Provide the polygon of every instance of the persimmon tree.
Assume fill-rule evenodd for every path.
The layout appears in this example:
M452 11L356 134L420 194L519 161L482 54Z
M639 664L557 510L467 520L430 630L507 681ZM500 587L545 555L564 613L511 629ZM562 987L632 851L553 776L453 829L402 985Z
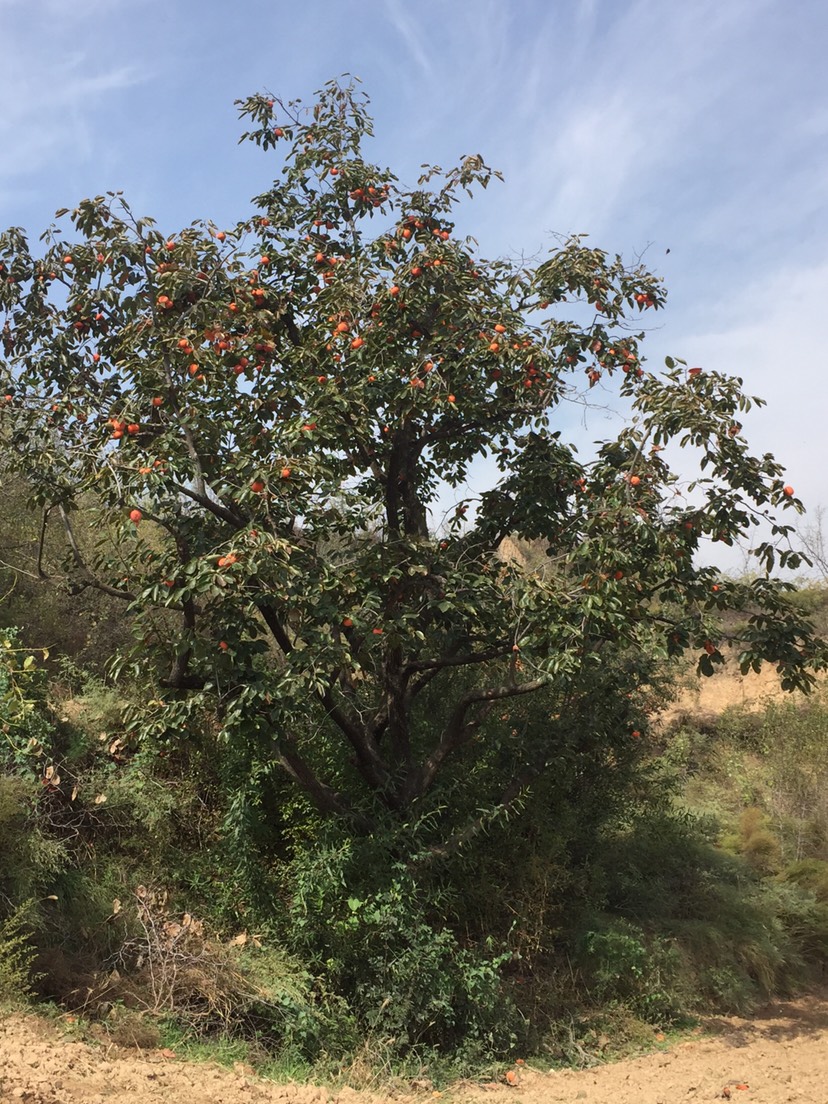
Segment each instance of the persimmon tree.
M599 745L608 763L645 728L644 691L652 662L692 651L707 674L733 644L743 671L772 661L787 687L808 687L825 653L770 571L799 563L777 510L801 509L773 456L752 456L740 425L751 403L738 379L669 361L660 373L644 368L641 323L665 303L659 279L573 237L537 263L486 259L454 230L455 205L497 175L476 155L447 171L430 166L412 189L364 158L371 127L365 99L352 87L331 83L310 110L257 94L239 105L253 141L282 166L248 218L222 230L205 221L165 234L114 193L83 201L44 234L36 254L19 228L0 237L3 439L12 468L26 474L47 527L66 532L69 584L121 597L138 642L130 662L148 687L147 704L132 720L135 736L179 742L210 716L224 739L254 747L259 759L282 768L321 812L369 829L377 816L407 819L448 768L474 788L477 764L498 755L498 790L485 800L504 808L564 753ZM566 435L566 404L601 383L630 413L620 434L583 459ZM740 540L760 530L756 578L738 583L697 562L701 542ZM546 724L529 739L517 739L507 719L509 702L543 695ZM488 456L493 485L468 495L443 519L436 508L447 487L464 495L471 464ZM509 536L543 551L543 566L532 571L499 551ZM76 511L88 511L101 541L86 551L73 533ZM600 693L611 666L616 690L611 710ZM744 610L738 629L723 630L720 614ZM688 486L666 458L697 470Z

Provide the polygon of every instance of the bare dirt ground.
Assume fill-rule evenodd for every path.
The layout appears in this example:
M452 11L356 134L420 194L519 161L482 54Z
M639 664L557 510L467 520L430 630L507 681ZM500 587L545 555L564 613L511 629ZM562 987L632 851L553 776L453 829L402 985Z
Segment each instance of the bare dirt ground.
M689 672L681 682L679 693L660 716L662 723L670 723L683 717L689 717L699 721L709 720L718 716L727 708L763 709L773 702L803 700L800 693L789 694L781 689L778 675L773 666L766 663L759 674L752 672L741 676L734 656L730 655L726 666L710 678L700 678Z
M0 1104L179 1104L376 1104L391 1100L411 1104L441 1099L448 1104L555 1104L582 1101L586 1104L671 1104L729 1098L738 1104L828 1104L828 994L770 1005L752 1019L726 1018L707 1020L704 1033L672 1045L666 1043L654 1053L585 1070L551 1070L516 1066L503 1070L502 1080L488 1084L460 1084L446 1091L388 1092L380 1095L264 1081L247 1068L225 1069L211 1064L179 1061L170 1051L139 1052L91 1045L63 1035L58 1025L33 1016L13 1014L0 1021Z

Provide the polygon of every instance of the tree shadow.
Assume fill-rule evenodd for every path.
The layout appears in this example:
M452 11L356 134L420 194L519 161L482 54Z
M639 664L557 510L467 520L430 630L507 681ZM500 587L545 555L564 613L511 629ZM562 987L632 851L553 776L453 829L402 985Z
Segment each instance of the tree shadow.
M749 1019L734 1017L705 1017L703 1021L705 1028L728 1045L738 1048L754 1043L758 1039L767 1039L776 1042L817 1035L828 1030L828 989L821 989L791 1000L775 1000L763 1006Z

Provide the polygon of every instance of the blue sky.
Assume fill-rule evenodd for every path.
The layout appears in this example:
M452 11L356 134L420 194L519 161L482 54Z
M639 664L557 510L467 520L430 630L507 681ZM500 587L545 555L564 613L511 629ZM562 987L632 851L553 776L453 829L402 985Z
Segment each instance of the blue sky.
M0 225L22 225L35 237L58 208L107 189L123 189L138 212L154 215L168 232L201 216L230 224L248 211L248 200L270 180L273 163L251 148L241 147L234 99L264 88L286 98L308 98L326 79L344 72L357 74L372 100L377 136L370 155L412 183L423 160L448 165L465 153L479 152L507 178L464 211L461 228L476 235L483 255L535 253L551 244L550 233L587 232L594 245L645 261L664 276L671 296L647 343L654 366L668 353L740 375L769 405L745 423L754 448L776 452L806 505L828 504L828 355L824 333L828 309L828 7L822 0L483 0L236 0L0 0ZM613 431L595 415L588 428L593 437Z

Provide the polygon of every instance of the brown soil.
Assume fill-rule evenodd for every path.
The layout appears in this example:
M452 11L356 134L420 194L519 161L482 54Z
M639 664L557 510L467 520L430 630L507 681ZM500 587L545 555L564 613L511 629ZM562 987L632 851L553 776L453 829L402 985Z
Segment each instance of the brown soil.
M585 1070L544 1070L520 1065L504 1071L502 1080L483 1085L461 1084L439 1094L429 1086L414 1093L389 1092L380 1095L294 1084L278 1084L258 1079L249 1068L224 1069L211 1064L179 1061L171 1051L139 1052L89 1044L63 1036L58 1025L32 1016L10 1015L0 1022L0 1104L154 1104L376 1104L393 1099L405 1104L421 1104L439 1098L459 1104L557 1104L582 1101L586 1104L667 1104L729 1098L740 1104L826 1104L828 1100L828 998L813 996L770 1006L751 1019L729 1018L709 1020L693 1039L664 1045L654 1053ZM507 1072L516 1084L506 1083Z
M679 693L661 715L662 721L669 723L684 717L692 718L696 723L713 720L727 708L763 709L772 702L786 700L803 700L800 693L789 694L781 689L778 675L773 665L765 664L759 674L750 671L747 675L741 675L734 656L729 655L725 667L709 678L700 678L690 673L681 681Z

